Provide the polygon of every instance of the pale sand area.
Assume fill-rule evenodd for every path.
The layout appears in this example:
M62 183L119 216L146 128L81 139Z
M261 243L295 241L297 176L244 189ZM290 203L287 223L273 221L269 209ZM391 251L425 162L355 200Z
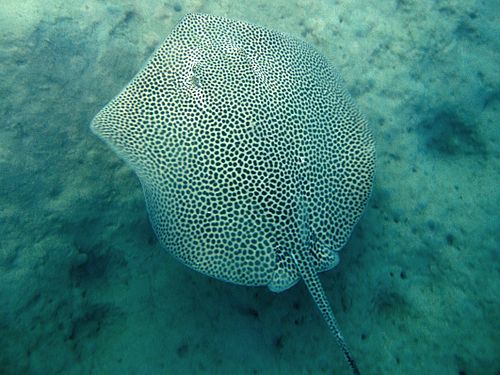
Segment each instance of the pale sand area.
M0 374L350 374L342 357L302 283L279 295L262 288L239 287L210 279L179 264L160 248L150 228L138 178L87 128L92 118L133 76L185 12L204 12L249 21L301 37L314 45L335 63L362 111L368 116L377 144L377 172L372 201L341 255L341 265L321 277L343 332L363 374L497 374L500 369L499 284L498 271L500 182L499 69L497 64L499 11L492 2L458 1L255 1L243 6L231 1L132 1L3 1L0 7L0 109L2 116L0 129Z

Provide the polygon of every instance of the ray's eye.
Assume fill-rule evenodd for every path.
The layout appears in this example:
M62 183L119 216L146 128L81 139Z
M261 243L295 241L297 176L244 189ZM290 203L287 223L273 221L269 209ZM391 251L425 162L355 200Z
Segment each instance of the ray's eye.
M200 88L202 87L201 78L195 72L191 78L191 82L196 88Z
M204 63L196 63L192 68L191 84L195 87L198 88L202 88L202 79L203 71L202 64Z

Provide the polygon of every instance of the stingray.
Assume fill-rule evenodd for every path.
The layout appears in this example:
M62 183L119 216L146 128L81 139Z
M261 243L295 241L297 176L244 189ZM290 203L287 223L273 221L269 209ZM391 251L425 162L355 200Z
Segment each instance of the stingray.
M184 17L127 86L97 114L91 125L92 130L133 168L141 182L152 227L162 246L184 264L206 275L228 282L249 286L266 286L275 293L286 290L302 279L338 343L353 372L357 374L359 370L345 342L317 274L335 267L339 261L338 252L345 244L366 205L372 187L375 157L374 142L366 121L345 89L343 81L331 63L310 45L291 36L247 23L204 14L192 14Z

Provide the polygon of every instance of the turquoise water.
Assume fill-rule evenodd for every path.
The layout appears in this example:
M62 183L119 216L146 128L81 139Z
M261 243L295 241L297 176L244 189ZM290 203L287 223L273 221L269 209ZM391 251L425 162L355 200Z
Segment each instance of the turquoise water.
M500 182L499 79L499 10L494 1L361 1L355 2L311 1L257 1L247 5L193 1L102 2L97 1L5 1L0 6L0 108L2 115L0 131L0 374L350 374L347 366L302 283L278 295L263 288L241 287L210 279L183 266L162 250L150 228L140 184L133 172L88 129L94 115L126 85L156 47L185 13L194 11L229 16L293 34L313 44L336 65L370 124L377 143L377 167L374 191L366 211L341 255L340 266L320 276L347 341L363 374L498 374L500 370L500 282L498 277Z

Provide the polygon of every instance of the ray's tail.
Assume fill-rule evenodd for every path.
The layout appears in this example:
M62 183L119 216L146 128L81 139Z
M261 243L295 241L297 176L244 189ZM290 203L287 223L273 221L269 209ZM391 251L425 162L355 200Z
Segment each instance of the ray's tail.
M339 327L320 281L318 274L312 265L313 263L306 260L304 261L300 261L293 256L294 259L299 271L313 299L321 313L330 330L334 335L339 346L350 367L355 375L359 375L361 374L355 361L346 343Z

